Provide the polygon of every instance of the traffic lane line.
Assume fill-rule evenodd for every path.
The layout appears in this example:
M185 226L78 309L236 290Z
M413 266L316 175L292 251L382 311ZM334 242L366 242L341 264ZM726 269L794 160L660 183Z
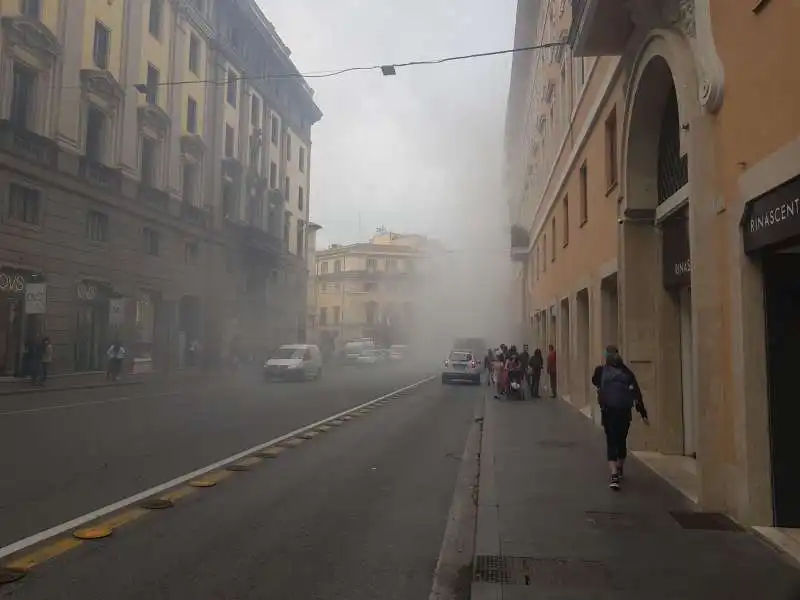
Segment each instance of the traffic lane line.
M297 436L345 416L350 413L418 387L436 379L436 376L431 376L390 392L384 395L299 428L295 430L191 472L85 514L12 543L0 548L0 559L13 555L74 530L88 523L96 521L102 517L116 513L145 500L156 497L182 485L244 459L250 458L257 452L293 439L303 439ZM58 545L57 543L44 546L42 550Z

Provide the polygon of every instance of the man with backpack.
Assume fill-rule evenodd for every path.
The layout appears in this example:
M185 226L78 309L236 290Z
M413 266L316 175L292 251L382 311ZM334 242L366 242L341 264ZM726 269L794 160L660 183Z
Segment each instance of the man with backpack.
M616 346L610 345L606 348L604 364L596 367L592 377L592 382L598 393L598 401L601 409L602 425L606 436L607 456L611 472L609 487L614 490L619 490L624 474L624 465L627 454L627 438L632 418L632 412L634 407L645 423L649 424L648 416L643 401L641 390L634 374L624 362Z

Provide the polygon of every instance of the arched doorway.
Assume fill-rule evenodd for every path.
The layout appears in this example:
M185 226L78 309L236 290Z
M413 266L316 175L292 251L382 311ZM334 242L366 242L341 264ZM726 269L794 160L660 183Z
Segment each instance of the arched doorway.
M642 51L632 79L626 116L625 191L621 214L620 245L620 296L624 350L635 365L646 394L652 399L657 417L655 437L650 440L662 452L695 456L697 451L697 405L695 396L694 372L689 221L689 152L685 134L697 100L694 69L689 51L680 49L686 43L678 38L660 37Z

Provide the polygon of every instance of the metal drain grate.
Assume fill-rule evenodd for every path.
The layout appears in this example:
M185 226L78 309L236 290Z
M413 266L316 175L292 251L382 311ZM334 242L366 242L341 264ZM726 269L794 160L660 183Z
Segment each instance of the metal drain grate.
M671 516L676 520L679 525L685 529L692 530L718 531L741 532L745 532L744 528L722 513L707 512L677 511L670 511Z
M575 446L576 442L571 441L559 440L544 440L539 442L536 444L543 447L556 448L570 448Z
M572 559L476 555L474 581L488 583L531 586L535 585L580 588L606 588L611 586L610 574L601 562Z

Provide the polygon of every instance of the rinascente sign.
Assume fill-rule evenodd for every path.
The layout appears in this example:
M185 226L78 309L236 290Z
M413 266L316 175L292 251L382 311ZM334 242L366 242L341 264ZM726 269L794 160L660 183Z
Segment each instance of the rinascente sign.
M752 252L774 244L778 244L796 236L800 236L800 176L785 183L756 199L749 202L745 207L741 222L742 227L745 252Z
M682 287L691 285L691 270L690 245L688 229L688 212L685 207L671 216L662 223L662 266L663 284L665 288L671 288Z

